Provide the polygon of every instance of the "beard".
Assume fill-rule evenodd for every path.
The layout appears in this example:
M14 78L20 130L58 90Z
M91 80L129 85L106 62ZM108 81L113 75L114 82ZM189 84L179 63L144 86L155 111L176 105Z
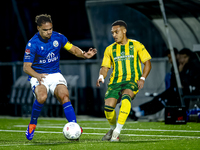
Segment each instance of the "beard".
M50 39L52 34L50 34L45 37L46 40Z

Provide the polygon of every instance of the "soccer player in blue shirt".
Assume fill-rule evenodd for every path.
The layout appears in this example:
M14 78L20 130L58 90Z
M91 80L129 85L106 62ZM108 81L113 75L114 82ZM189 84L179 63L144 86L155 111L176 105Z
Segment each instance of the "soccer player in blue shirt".
M42 14L37 16L36 17L37 28L39 32L34 35L29 41L26 47L24 57L24 61L23 68L24 72L28 74L29 76L28 80L30 81L32 90L36 98L32 107L31 119L26 132L26 136L28 140L32 140L37 123L37 120L39 116L47 97L49 90L59 101L62 104L66 118L70 122L76 122L76 118L75 113L70 101L69 97L69 93L67 87L67 83L65 79L60 72L59 66L60 54L60 49L63 47L68 51L76 56L81 58L88 59L92 57L97 53L97 49L90 48L88 52L84 52L79 48L71 44L65 36L59 33L53 31L53 27L52 23L51 16L46 14Z

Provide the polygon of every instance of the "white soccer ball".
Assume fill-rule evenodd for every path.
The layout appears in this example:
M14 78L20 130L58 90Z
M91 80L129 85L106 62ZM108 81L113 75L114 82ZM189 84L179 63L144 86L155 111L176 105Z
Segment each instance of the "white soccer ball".
M63 129L63 134L66 139L71 140L75 140L79 138L81 134L81 129L79 125L77 123L73 122L70 122L66 124L65 125Z

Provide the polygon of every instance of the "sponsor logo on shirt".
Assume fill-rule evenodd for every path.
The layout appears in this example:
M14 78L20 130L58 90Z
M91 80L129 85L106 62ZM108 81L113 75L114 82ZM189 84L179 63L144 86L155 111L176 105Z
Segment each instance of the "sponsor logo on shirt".
M117 61L129 60L135 57L132 55L126 55L124 56L119 56L114 58L115 63Z
M30 53L30 49L26 49L25 51L26 55L29 55Z
M39 63L50 63L55 61L58 60L58 56L57 56L52 52L51 52L47 55L46 59L40 60Z

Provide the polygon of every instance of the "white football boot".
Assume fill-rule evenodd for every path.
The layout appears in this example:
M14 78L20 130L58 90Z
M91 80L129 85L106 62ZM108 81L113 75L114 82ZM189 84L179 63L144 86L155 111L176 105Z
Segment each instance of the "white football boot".
M114 130L112 136L110 140L112 142L119 142L120 141L119 136L120 133L119 133L115 131Z

